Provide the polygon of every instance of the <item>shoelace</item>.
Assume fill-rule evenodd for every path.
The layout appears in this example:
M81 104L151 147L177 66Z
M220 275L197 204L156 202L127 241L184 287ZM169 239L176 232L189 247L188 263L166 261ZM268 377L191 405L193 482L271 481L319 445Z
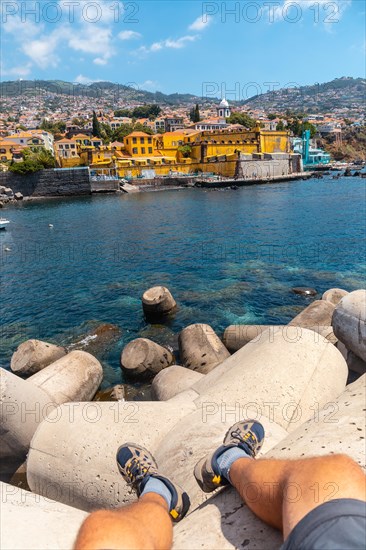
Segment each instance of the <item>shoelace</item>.
M252 432L248 432L242 437L238 429L237 431L235 431L231 432L231 437L240 441L238 442L244 443L249 447L249 451L252 453L254 452L256 444L257 444L257 440L255 436Z
M128 475L131 480L131 483L134 483L140 481L150 469L151 468L151 464L146 465L148 466L143 466L136 457L133 457L130 464L126 469L126 471Z

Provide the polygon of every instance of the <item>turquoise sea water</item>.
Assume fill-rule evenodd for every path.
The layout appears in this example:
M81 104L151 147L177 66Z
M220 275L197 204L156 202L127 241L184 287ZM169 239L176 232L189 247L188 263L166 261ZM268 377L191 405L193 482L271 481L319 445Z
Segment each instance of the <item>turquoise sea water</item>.
M11 354L20 342L31 337L64 344L76 339L98 324L111 322L122 330L120 338L99 355L105 369L105 385L120 382L119 356L124 344L141 334L175 346L177 333L185 326L195 322L209 323L220 333L231 323L265 324L286 323L311 300L291 293L292 286L313 286L320 294L332 286L353 290L365 286L366 251L365 240L366 218L366 180L358 178L325 179L255 186L223 191L194 189L118 196L104 196L23 203L3 210L2 215L12 221L8 231L0 233L1 269L1 366L8 368ZM144 322L140 300L143 291L153 285L166 285L179 303L178 311L165 328L151 327Z

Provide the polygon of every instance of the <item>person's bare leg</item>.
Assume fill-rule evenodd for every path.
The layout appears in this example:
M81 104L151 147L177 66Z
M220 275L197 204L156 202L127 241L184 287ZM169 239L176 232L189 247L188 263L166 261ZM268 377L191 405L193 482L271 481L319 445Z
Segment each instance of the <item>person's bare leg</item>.
M172 522L168 510L168 505L162 496L152 493L147 493L135 503L116 510L102 510L94 512L86 519L81 527L73 550L158 550L170 549L172 544Z
M233 463L230 470L230 481L250 509L265 522L277 528L282 530L285 539L301 519L314 508L329 500L347 498L366 500L366 480L363 470L349 457L345 455L330 455L321 457L297 460L252 459L242 458Z

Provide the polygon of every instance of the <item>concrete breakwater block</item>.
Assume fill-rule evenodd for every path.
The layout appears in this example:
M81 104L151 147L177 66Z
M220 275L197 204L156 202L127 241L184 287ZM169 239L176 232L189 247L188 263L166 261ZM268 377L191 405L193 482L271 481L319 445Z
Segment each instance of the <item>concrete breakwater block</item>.
M288 325L230 325L225 329L223 337L223 342L226 348L232 353L234 353L251 341L258 341L264 338L272 340L274 331L278 330L282 330L286 338L287 329ZM321 335L334 344L338 341L334 334L331 326L318 326L310 326L306 328L315 332L316 333ZM315 340L317 337L313 336Z
M220 443L228 427L239 419L250 417L269 421L267 444L278 441L311 417L316 406L320 407L333 400L344 390L348 371L344 358L336 348L321 336L315 343L313 332L303 328L299 334L297 327L290 327L285 341L282 331L275 332L273 341L249 343L197 382L189 389L164 402L75 403L65 404L54 410L38 428L32 440L27 462L27 480L32 490L44 495L49 485L56 483L60 490L58 500L88 510L99 506L115 507L130 500L130 491L116 469L115 454L118 446L127 441L135 441L147 447L156 457L162 470L184 485L191 476L193 465L210 447ZM204 494L192 485L190 489L195 503L200 504ZM70 495L70 485L74 491Z
M189 493L192 511L206 501L209 496L201 491L193 475L193 471L197 461L222 444L223 438L232 424L244 418L258 418L264 425L266 432L266 439L263 447L260 452L260 456L287 436L288 432L283 428L263 415L258 415L258 409L250 409L250 405L244 408L232 403L226 407L213 407L209 405L200 408L182 419L166 436L155 453L155 457L163 472L169 477L173 477Z
M195 403L199 406L210 404L214 407L223 407L228 404L252 405L259 413L269 417L290 432L313 415L312 407L317 403L323 404L335 398L344 390L348 371L346 363L341 353L325 338L307 329L288 326L286 332L279 329L275 330L272 337L268 338L263 334L264 338L258 341L251 341L190 388L198 394Z
M213 496L174 527L173 550L195 550L199 549L208 550L216 549L225 550L235 550L244 548L250 550L273 550L279 548L283 541L281 533L277 530L269 526L256 517L243 502L236 491L232 488L225 488Z
M312 327L317 326L328 326L332 325L332 317L334 310L335 306L331 302L324 300L317 300L312 302L309 306L299 313L289 324L291 326Z
M4 549L31 550L63 550L73 547L79 528L86 517L86 512L73 508L52 500L52 497L46 498L7 484L0 482L1 508L2 529L0 531L0 547Z
M195 383L203 378L204 375L181 366L173 365L166 368L156 375L152 383L152 390L155 398L160 401L165 401L171 398L189 388Z
M75 350L50 365L45 369L30 377L27 381L45 391L53 402L57 404L74 401L87 401L93 398L103 378L103 370L101 365L97 359L87 352Z
M165 287L161 286L157 286L151 288L144 292L142 299L142 303L144 314L147 319L158 319L167 315L175 309L177 305L170 291Z
M357 356L366 362L366 290L362 289L350 293L342 299L336 307L333 316L332 323L333 329L335 334L342 343Z
M100 507L115 508L136 499L134 495L119 473L116 462L116 451L121 444L129 441L136 442L146 447L154 454L164 438L181 419L196 408L189 400L188 402L180 402L179 407L168 402L117 402L67 403L55 409L39 427L32 440L27 460L27 479L30 489L36 493L47 496L49 491L57 489L57 496L53 496L56 500L86 510L96 509Z
M102 381L103 373L102 367L98 361L88 353L80 351L74 351L67 355L25 380L3 369L0 370L1 376L0 415L2 429L0 433L0 457L25 457L32 437L37 427L58 404L76 400L80 401L92 399Z
M332 288L323 293L322 298L322 300L328 301L334 305L335 307L340 302L342 298L349 294L348 291L346 291L342 289L336 288Z
M364 419L365 397L365 375L356 382L352 384L335 400L326 404L324 408L314 409L313 417L265 453L264 457L281 459L288 458L293 459L344 452L365 468L365 424ZM200 548L210 550L214 548L232 549L243 548L267 550L280 547L282 540L281 533L265 524L250 511L233 488L225 488L204 502L181 522L174 527L174 541L173 548L186 550ZM255 487L253 492L248 491L248 498L256 498ZM334 490L334 486L329 484L329 494ZM266 436L268 436L268 429L265 424Z
M121 362L121 366L125 373L131 376L136 376L140 375L151 376L156 374L166 367L170 366L174 362L174 358L171 352L167 349L146 338L137 338L125 346L122 352L120 362Z
M306 456L317 456L343 453L348 455L366 470L365 457L365 439L366 375L364 375L355 382L347 386L346 390L337 398L325 404L324 408L314 409L312 417L295 431L290 434L278 445L272 448L266 456L277 458L300 458Z
M184 367L206 374L216 367L231 355L229 352L211 327L206 324L193 324L182 330L179 336L179 347L182 360Z
M338 341L337 344L337 348L342 354L345 359L349 369L354 372L361 375L366 373L366 362L352 352L352 351L348 350L342 342Z
M38 387L4 369L0 369L0 458L10 457L19 458L25 457L28 451L31 440L39 424L55 406L52 399L45 391Z
M18 374L27 375L31 375L39 371L66 355L66 351L64 348L49 343L34 339L30 339L22 343L13 354L10 366L12 371Z

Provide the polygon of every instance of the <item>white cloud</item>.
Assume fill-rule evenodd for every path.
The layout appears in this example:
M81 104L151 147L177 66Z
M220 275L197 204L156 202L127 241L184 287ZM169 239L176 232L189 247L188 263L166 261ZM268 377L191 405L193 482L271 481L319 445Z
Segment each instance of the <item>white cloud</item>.
M213 19L212 16L206 15L202 15L198 17L197 18L188 28L193 31L199 31L203 30L207 27L209 26Z
M22 50L25 55L30 58L32 62L42 69L46 69L49 67L56 67L59 61L59 57L55 52L60 37L58 31L54 31L54 33L40 37L39 39L31 40L23 44Z
M31 71L32 65L30 62L24 65L20 66L10 67L12 68L6 69L2 64L0 71L3 76L13 76L19 78L29 75Z
M143 90L154 92L161 88L160 84L156 81L150 80L145 80L143 83L139 84L138 85L138 89Z
M101 65L102 66L107 65L108 61L108 59L100 57L96 57L98 58L93 59L93 63L97 65Z
M127 30L123 31L122 31L117 35L119 39L124 40L128 40L141 38L142 36L141 34L135 31Z
M77 76L74 81L76 83L87 85L98 81L89 78L81 74Z
M187 35L174 40L170 38L157 42L153 43L150 47L142 46L138 49L136 53L144 54L153 53L161 50L165 48L170 49L181 49L185 47L190 43L193 42L200 37L197 35Z

